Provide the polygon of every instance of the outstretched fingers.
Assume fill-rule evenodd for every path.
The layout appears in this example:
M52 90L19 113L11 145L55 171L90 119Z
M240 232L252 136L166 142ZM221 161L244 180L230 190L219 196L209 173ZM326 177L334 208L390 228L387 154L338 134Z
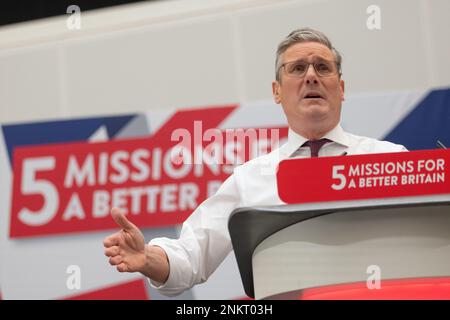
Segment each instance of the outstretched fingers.
M120 238L121 236L119 232L114 234L110 236L109 236L104 239L103 244L105 248L109 248L110 247L119 245L120 241Z
M118 265L123 264L123 258L119 255L117 255L113 257L110 257L109 262L110 264L114 266L114 265Z
M120 250L119 246L115 245L110 247L105 248L104 252L105 256L109 257L113 257L114 256L119 255L120 251Z
M127 272L129 271L128 267L125 263L121 262L123 263L118 264L116 268L119 272Z

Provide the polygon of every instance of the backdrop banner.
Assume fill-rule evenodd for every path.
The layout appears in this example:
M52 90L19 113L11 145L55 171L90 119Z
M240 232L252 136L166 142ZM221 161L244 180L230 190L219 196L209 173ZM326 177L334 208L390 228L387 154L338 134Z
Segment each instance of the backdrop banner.
M151 111L146 113L0 125L0 299L168 299L149 286L147 280L139 274L120 273L110 266L103 252L103 238L119 229L109 215L111 207L120 207L134 224L142 229L147 241L155 237L178 237L180 226L199 204L216 191L237 165L268 152L286 141L288 130L286 120L281 107L267 100L255 103L218 106L167 111ZM346 131L402 144L411 150L435 149L437 140L450 146L450 88L436 90L361 94L347 97L343 107L341 124ZM246 299L233 252L205 284L199 285L172 299Z

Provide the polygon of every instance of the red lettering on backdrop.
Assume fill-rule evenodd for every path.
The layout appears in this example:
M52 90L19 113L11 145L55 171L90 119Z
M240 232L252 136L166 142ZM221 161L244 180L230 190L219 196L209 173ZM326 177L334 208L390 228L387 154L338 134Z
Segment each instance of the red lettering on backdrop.
M234 110L235 106L217 108L199 109L178 112L150 138L120 140L98 143L76 143L15 148L14 152L13 165L13 189L10 237L25 237L30 236L111 229L116 227L109 214L111 207L120 207L137 226L144 227L156 227L179 224L183 222L201 202L216 191L218 187L231 173L237 158L242 157L248 159L249 149L242 155L233 148L227 148L225 138L221 141L215 141L219 136L205 140L197 135L210 129L215 128ZM212 161L202 162L202 155L214 142L223 146L222 164L217 164ZM172 148L182 146L181 134L190 133L192 142L184 144L188 149ZM178 140L171 141L171 137L175 130L179 130ZM280 137L288 133L285 127L280 133ZM225 137L225 133L219 131L221 137Z

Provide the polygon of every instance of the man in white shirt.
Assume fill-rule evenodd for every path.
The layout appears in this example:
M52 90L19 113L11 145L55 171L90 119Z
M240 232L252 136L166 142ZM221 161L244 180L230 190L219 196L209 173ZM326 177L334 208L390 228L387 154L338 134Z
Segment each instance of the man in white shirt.
M278 197L275 171L279 161L291 157L334 156L345 154L362 154L405 151L403 146L347 133L339 125L342 101L344 100L344 82L341 78L341 56L323 33L306 27L292 32L279 44L276 59L275 81L272 82L274 101L283 107L289 125L288 142L278 149L235 168L234 172L222 185L216 193L201 204L184 223L179 239L156 238L146 244L141 231L124 217L117 208L113 209L111 214L122 230L104 239L105 255L109 257L110 264L116 267L119 272L140 272L151 279L152 285L158 288L161 293L169 296L176 295L193 286L206 281L232 249L231 242L227 226L230 213L237 207L284 204ZM321 146L312 147L319 141Z

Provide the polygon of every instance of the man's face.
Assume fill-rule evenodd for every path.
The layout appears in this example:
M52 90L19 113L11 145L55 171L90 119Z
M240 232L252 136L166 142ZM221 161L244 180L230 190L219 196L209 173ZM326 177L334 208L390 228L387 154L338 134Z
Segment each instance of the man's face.
M339 123L342 102L344 99L344 81L340 79L338 74L327 77L322 77L317 74L313 66L310 65L304 77L298 78L287 75L285 68L280 68L280 82L276 81L273 82L273 89L274 99L277 104L281 103L288 120L290 127L300 134L307 135L311 131L325 133L335 127ZM295 44L288 48L281 56L282 63L301 60L312 62L321 60L336 61L331 50L324 45L316 42L304 42Z

